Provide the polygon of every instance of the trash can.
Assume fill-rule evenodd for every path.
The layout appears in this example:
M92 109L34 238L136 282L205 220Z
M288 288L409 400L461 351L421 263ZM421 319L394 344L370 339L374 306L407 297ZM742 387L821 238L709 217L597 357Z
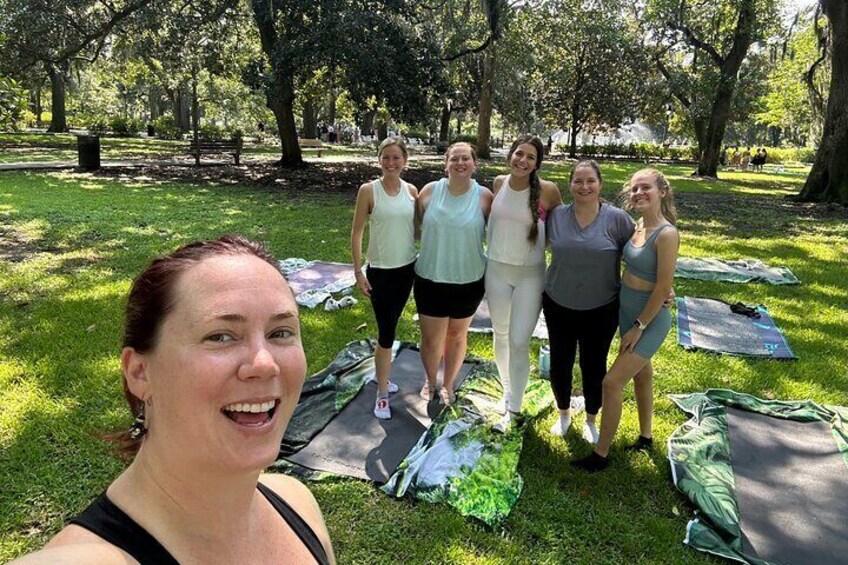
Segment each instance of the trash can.
M100 168L100 144L99 136L95 135L80 135L78 138L78 160L79 168L86 170L95 170Z
M147 134L149 138L155 137L155 126L152 124L148 124L147 127Z

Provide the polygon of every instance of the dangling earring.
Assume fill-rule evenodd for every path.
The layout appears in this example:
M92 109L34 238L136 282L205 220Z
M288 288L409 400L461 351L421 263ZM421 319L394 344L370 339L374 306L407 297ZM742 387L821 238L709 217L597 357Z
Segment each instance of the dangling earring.
M147 432L145 413L145 403L142 402L135 419L128 431L129 435L132 440L140 440Z

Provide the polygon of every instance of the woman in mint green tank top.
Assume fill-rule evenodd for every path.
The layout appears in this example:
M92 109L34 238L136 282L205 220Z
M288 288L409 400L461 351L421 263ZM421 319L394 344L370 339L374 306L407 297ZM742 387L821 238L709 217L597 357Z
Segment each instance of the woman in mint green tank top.
M624 248L624 259L627 265L622 278L619 315L621 342L619 354L603 380L603 410L599 439L594 452L587 457L574 462L575 466L590 472L601 471L609 465L609 451L620 421L624 387L633 378L640 426L640 438L627 449L643 450L652 448L653 371L650 359L661 345L671 327L671 314L662 307L671 290L676 264L679 242L672 190L663 174L655 169L642 169L634 174L622 192L627 207L640 215L635 232Z
M443 403L450 406L454 400L454 382L465 356L467 345L467 332L474 314L484 294L485 255L483 249L486 223L493 198L491 191L471 178L476 169L476 156L472 147L466 143L455 143L449 147L446 156L447 178L427 184L421 191L417 208L421 224L421 246L415 269L414 296L421 326L421 355L427 378L420 395L429 401L440 396ZM437 382L438 368L444 360L444 382L440 391Z

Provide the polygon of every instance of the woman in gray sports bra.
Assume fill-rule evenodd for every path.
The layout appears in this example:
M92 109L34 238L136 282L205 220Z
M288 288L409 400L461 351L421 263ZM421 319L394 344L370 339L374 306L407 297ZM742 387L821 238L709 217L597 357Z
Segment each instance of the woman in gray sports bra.
M619 319L621 342L619 354L603 380L603 412L599 440L592 454L572 463L577 467L593 473L609 466L609 450L619 424L622 410L622 392L627 383L633 378L640 425L640 438L627 449L649 449L652 445L652 416L653 400L651 359L663 342L671 326L671 313L662 307L671 290L676 264L679 235L674 225L676 220L672 189L661 172L655 169L642 169L634 174L621 193L626 200L625 208L636 211L640 217L635 232L624 248L623 257L626 265L621 284Z

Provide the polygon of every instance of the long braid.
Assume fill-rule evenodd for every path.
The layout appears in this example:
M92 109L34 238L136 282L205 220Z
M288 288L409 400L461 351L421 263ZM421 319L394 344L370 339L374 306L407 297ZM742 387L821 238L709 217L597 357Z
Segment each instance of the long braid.
M541 190L541 185L535 168L530 174L530 179L529 206L532 220L528 235L528 240L532 243L536 242L538 235L539 205Z

